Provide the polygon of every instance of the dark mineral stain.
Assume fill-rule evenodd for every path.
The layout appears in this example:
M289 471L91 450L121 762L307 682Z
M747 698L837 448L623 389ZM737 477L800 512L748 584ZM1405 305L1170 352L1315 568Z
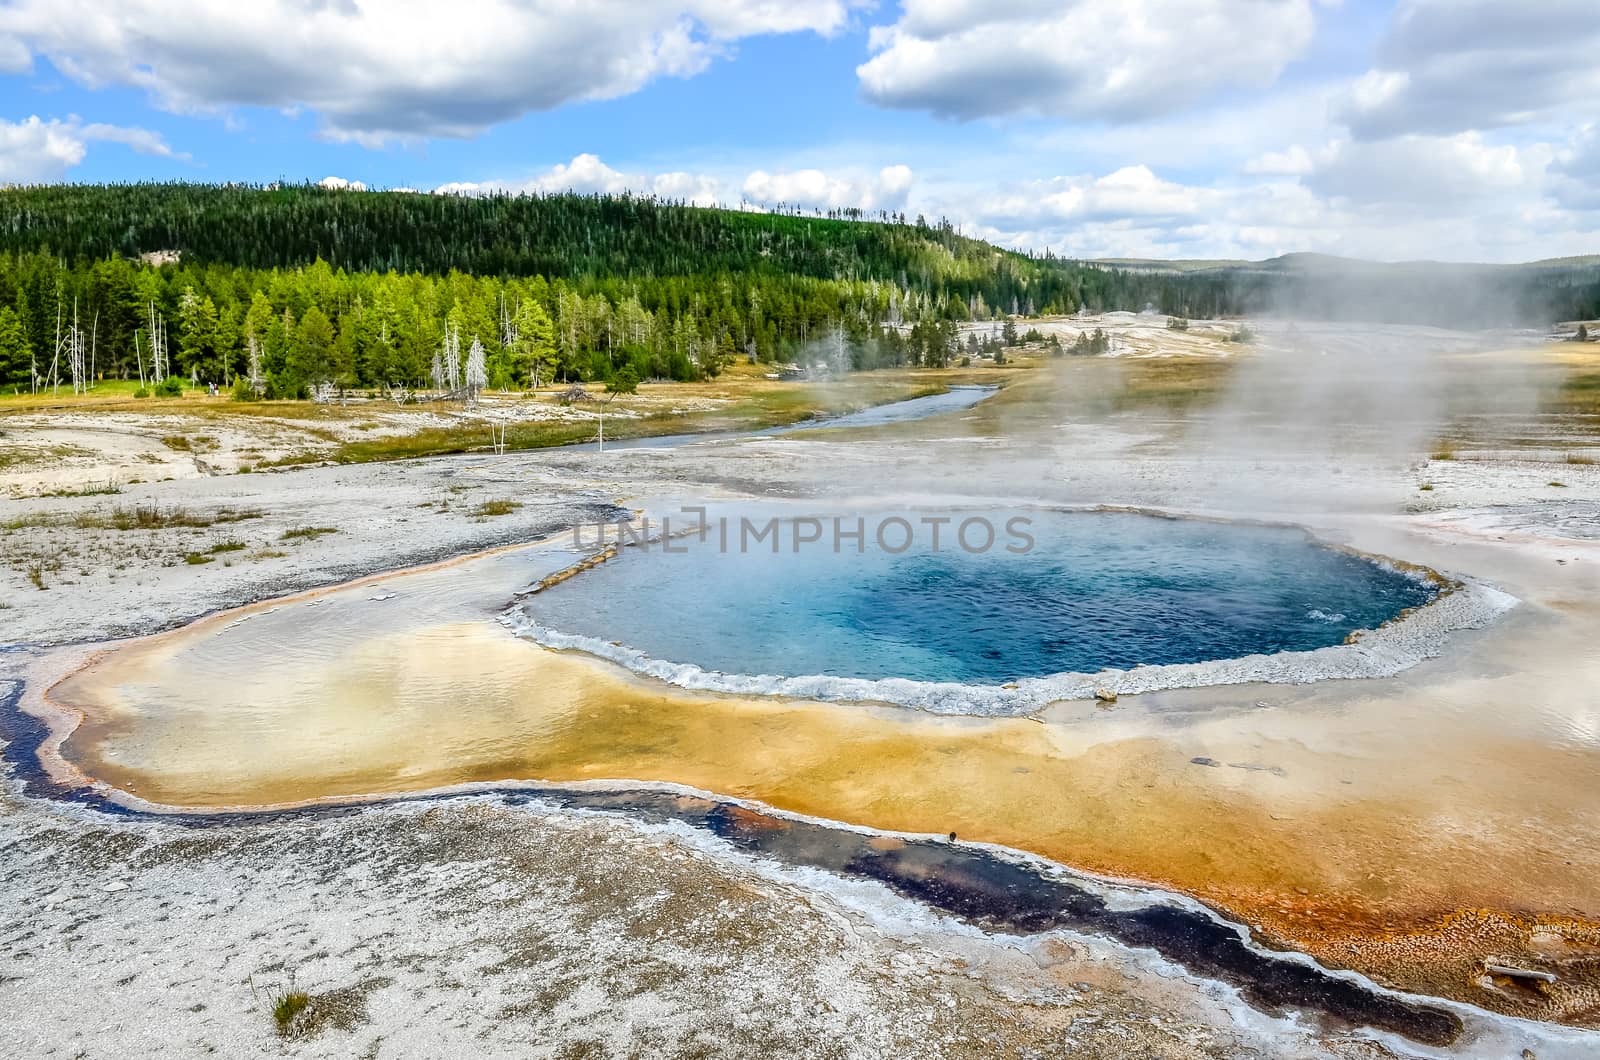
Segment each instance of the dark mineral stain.
M1254 1006L1273 1014L1294 1010L1320 1015L1332 1028L1371 1027L1433 1046L1451 1044L1464 1029L1458 1016L1442 1007L1390 995L1332 973L1297 956L1274 954L1247 945L1245 929L1202 910L1172 904L1153 894L1149 905L1117 910L1072 878L949 840L897 839L765 813L725 800L646 789L580 790L553 786L517 785L486 792L512 805L538 801L575 809L614 813L655 823L682 822L717 835L747 854L771 857L787 865L812 867L844 876L878 881L895 892L990 931L1024 935L1063 928L1113 939L1127 946L1151 949L1196 975L1233 984ZM198 828L317 819L356 813L372 802L332 804L297 810L153 814L125 807L94 788L60 784L43 772L37 752L49 733L43 722L20 711L23 683L14 681L0 696L0 739L7 741L3 754L26 795L72 803L121 818L152 819ZM425 794L384 799L389 803L442 802L449 794ZM1195 764L1219 765L1208 758L1195 758Z

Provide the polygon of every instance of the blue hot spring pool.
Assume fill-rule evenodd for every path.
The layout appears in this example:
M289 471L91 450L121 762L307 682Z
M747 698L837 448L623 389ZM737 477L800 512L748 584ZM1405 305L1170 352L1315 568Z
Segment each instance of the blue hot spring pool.
M528 617L546 629L634 649L656 659L729 674L844 677L994 685L1025 678L1315 649L1341 643L1354 629L1373 628L1432 597L1436 589L1417 578L1317 543L1301 530L1100 512L984 512L875 514L777 520L776 535L753 536L734 516L704 537L681 538L671 554L658 544L623 549L618 558L536 594L524 607ZM943 517L937 551L923 518ZM967 526L962 548L961 523L976 516L995 532L992 546L984 526ZM754 531L771 530L765 513L749 521ZM863 542L848 535L864 528Z

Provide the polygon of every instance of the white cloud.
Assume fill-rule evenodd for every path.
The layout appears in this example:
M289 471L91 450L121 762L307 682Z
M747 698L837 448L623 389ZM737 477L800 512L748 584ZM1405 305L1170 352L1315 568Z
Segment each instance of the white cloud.
M1069 222L1126 222L1133 220L1172 222L1200 217L1215 196L1203 189L1181 185L1157 177L1148 167L1140 166L1125 167L1101 177L1075 176L1028 182L994 196L982 197L975 204L981 224L1030 228Z
M763 207L784 204L806 208L880 210L898 211L903 208L914 181L913 171L905 165L883 167L875 176L859 178L830 175L816 168L774 173L758 170L748 176L742 187L744 198Z
M558 165L522 185L522 190L552 193L572 191L582 194L633 192L670 199L681 199L700 205L712 205L720 199L720 183L709 176L680 172L657 174L627 174L611 168L593 154L584 153L577 156L567 165Z
M692 77L742 37L802 31L830 34L846 25L854 0L455 0L448 4L427 0L126 0L111 6L99 0L14 0L0 7L0 62L14 66L29 53L43 55L66 76L91 87L120 83L146 89L165 108L188 112L216 111L236 104L312 110L321 117L327 137L369 143L429 136L467 136L522 114L571 102L624 96L660 77Z
M59 180L68 170L81 162L86 154L86 143L78 130L57 121L42 122L36 115L18 123L0 121L0 183L26 183Z
M1469 209L1475 201L1535 188L1551 156L1547 147L1489 146L1478 133L1466 133L1450 137L1407 136L1372 142L1348 141L1331 144L1316 160L1305 181L1308 187L1325 196L1363 203L1398 203L1437 211Z
M867 99L885 106L923 110L958 119L1020 113L1127 122L1186 108L1228 86L1266 86L1310 43L1315 23L1311 0L904 0L902 17L892 26L873 28L870 42L876 54L856 71Z
M1341 141L1315 152L1281 152L1295 163L1310 161L1311 172L1184 183L1137 165L1106 174L1049 178L994 189L990 181L924 187L918 208L950 217L970 233L999 243L1077 257L1264 258L1295 251L1312 251L1388 260L1423 258L1469 261L1513 261L1592 252L1600 243L1600 195L1577 201L1594 183L1566 185L1574 199L1563 204L1553 201L1551 176L1565 167L1600 173L1600 132L1577 137L1562 153L1540 143L1515 149L1488 144L1475 135L1405 138L1381 144Z
M81 127L80 132L86 140L120 143L138 153L148 156L189 160L189 153L173 151L161 135L153 131L137 127L125 127L101 123L92 123Z
M332 190L342 190L363 191L367 190L367 185L360 181L354 181L336 176L330 175L317 182L320 187Z
M567 192L616 195L630 193L684 201L703 206L716 205L723 200L721 181L712 176L685 172L647 173L626 173L612 168L594 154L584 153L574 157L570 163L556 165L525 180L517 181L453 182L433 188L434 194L481 195L500 193L526 193L553 194Z
M1473 134L1450 137L1408 137L1378 144L1339 139L1317 149L1298 146L1259 155L1253 173L1200 179L1175 176L1176 168L1127 165L1096 172L1006 183L987 161L964 174L947 170L929 178L902 164L862 171L841 162L827 167L654 172L615 168L591 153L518 180L444 184L435 192L460 194L581 192L650 194L711 205L802 208L884 210L948 218L965 232L997 243L1078 257L1265 258L1298 250L1390 260L1426 257L1453 260L1507 261L1592 252L1600 243L1600 198L1581 213L1579 173L1591 190L1600 171L1600 125L1559 149L1539 143L1506 148ZM1553 178L1571 169L1570 203L1560 203Z
M1244 171L1251 174L1276 175L1304 175L1309 173L1315 168L1310 151L1299 145L1293 145L1282 151L1269 151L1255 157L1245 164Z
M175 158L188 158L172 151L162 138L149 130L98 123L85 124L76 119L43 121L36 115L19 122L0 121L0 183L33 183L59 181L86 156L89 142L116 142L147 155Z
M1553 198L1563 206L1573 210L1600 211L1600 124L1588 124L1579 128L1560 152L1551 167Z
M635 194L688 202L699 206L736 206L739 198L761 207L783 205L823 209L856 207L865 210L896 210L903 206L914 182L913 172L904 165L888 166L869 176L839 175L816 169L775 172L756 169L743 179L701 172L671 171L657 173L617 170L595 155L586 152L525 179L446 183L433 189L436 194L480 195L500 193L524 193Z
M1600 23L1593 0L1520 0L1513 4L1498 0L1402 0L1378 49L1378 67L1354 83L1335 113L1358 139L1376 139L1411 133L1447 134L1530 123L1567 110L1600 110Z
M32 56L27 46L20 41L9 37L0 36L0 74L13 75L28 73L32 66Z

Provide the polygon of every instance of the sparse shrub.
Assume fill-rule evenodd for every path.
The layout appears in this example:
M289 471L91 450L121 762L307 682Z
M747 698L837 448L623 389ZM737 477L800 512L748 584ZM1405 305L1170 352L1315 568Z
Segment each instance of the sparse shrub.
M508 515L523 506L520 502L503 499L482 502L472 513L476 517L487 517Z
M298 527L285 531L281 536L281 540L288 541L292 540L313 539L323 535L337 533L337 528L327 527Z
M154 392L157 396L170 398L182 396L183 386L181 379L176 376L169 376L156 385Z
M137 399L141 399L150 398L152 391L146 387L142 386L133 391L133 397Z
M203 528L220 523L231 523L260 517L261 512L251 509L221 509L213 513L192 512L182 507L162 508L156 505L137 505L131 508L118 505L107 512L96 510L86 511L71 515L60 513L38 513L16 518L0 525L6 530L50 526L71 526L77 529L96 530L144 530L176 527Z
M273 1017L280 1035L287 1036L295 1019L309 1006L310 998L306 992L292 990L282 994L276 999L273 1010Z
M190 552L185 555L185 563L189 565L202 565L212 562L212 557L194 552Z
M81 497L107 495L116 495L123 492L121 486L112 481L99 484L90 484L80 487L68 489L61 489L49 492L44 496L59 497Z

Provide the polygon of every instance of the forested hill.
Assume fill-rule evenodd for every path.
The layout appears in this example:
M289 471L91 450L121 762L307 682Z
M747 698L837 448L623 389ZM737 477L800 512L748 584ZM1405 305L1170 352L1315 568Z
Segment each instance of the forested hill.
M847 350L853 367L945 364L955 356L958 321L1155 305L1170 280L1019 254L959 235L950 225L883 214L876 220L708 209L628 196L462 196L281 187L144 184L23 187L0 191L0 385L31 385L60 368L61 328L77 316L93 373L138 378L167 337L162 373L225 383L250 371L250 351L258 351L267 394L292 395L324 381L370 386L428 384L447 331L459 334L462 352L481 341L491 384L508 387L540 379L605 378L628 367L639 377L697 378L714 373L734 355L775 362L814 356L813 345ZM1226 312L1226 304L1210 300L1190 314Z
M515 386L538 380L608 377L627 368L640 378L701 378L738 355L771 362L814 357L821 343L859 369L904 364L941 365L958 356L957 323L1005 316L1148 308L1178 316L1211 317L1272 312L1461 325L1540 324L1600 314L1600 270L1586 261L1490 272L1429 266L1262 267L1266 262L1187 271L1114 266L1017 253L960 235L949 223L845 211L827 217L703 208L633 196L482 196L197 184L46 185L0 189L0 386L32 386L67 375L74 338L83 340L82 374L142 378L152 372L226 384L245 375L256 393L291 396L323 382L365 386L430 384L447 334L459 335L461 351L480 341L490 385Z
M311 185L272 187L190 184L42 185L0 191L0 250L19 252L46 249L74 264L161 251L178 251L185 262L265 269L298 267L320 259L347 271L441 274L456 270L484 277L617 278L729 274L765 274L836 280L874 279L969 301L981 293L987 304L1009 312L1072 311L1085 302L1114 308L1160 285L1107 270L1032 258L959 235L950 225L893 215L824 217L695 207L635 196L535 195L474 196L334 190Z

